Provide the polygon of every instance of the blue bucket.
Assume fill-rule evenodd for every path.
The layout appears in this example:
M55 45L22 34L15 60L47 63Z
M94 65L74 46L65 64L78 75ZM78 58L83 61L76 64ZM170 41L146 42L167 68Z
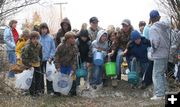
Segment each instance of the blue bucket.
M80 68L76 70L76 77L79 78L83 77L87 77L87 70Z
M128 82L134 85L137 85L139 81L139 76L137 72L133 71L132 71L128 73Z
M103 64L104 62L103 53L101 52L95 52L93 55L93 62L94 64L99 66Z

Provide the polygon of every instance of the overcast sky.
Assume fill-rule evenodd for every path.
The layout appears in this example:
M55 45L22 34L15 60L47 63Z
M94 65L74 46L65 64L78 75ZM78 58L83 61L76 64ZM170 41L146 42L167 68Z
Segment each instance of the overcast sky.
M138 27L138 22L141 20L148 22L149 16L149 12L154 9L157 9L157 5L155 4L154 0L41 0L44 1L48 1L42 5L39 5L39 4L25 8L22 12L15 16L15 18L19 19L19 24L23 22L26 19L32 20L32 14L35 10L41 14L42 20L44 22L51 23L54 27L54 29L58 29L59 24L60 10L60 6L53 3L66 2L68 3L64 5L62 7L63 15L63 17L67 17L71 20L72 28L75 28L80 29L82 23L84 23L84 22L89 24L89 21L90 17L94 16L98 17L99 21L99 26L104 27L102 28L107 28L107 26L111 24L112 25L121 27L121 23L123 19L127 18L131 20L133 26L136 28Z

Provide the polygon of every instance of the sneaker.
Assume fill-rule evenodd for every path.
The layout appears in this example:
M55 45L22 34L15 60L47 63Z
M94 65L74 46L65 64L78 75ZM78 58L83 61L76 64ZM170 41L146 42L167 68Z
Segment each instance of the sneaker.
M97 86L96 85L92 85L93 90L94 89L97 89Z
M50 95L53 96L54 96L54 92L51 92Z
M164 96L158 97L159 96L154 96L149 99L154 100L162 100L166 98Z
M147 87L145 83L140 83L140 86L139 84L138 88L143 89L145 89Z

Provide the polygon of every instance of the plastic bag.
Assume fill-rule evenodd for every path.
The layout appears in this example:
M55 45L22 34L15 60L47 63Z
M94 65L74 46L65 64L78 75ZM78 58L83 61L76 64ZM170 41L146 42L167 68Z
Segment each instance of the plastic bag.
M29 89L31 85L33 77L34 72L34 68L29 68L31 69L25 70L21 73L17 74L15 74L16 79L15 88L22 89Z
M71 76L64 74L60 73L62 72L58 72L56 73L55 73L53 81L53 88L55 92L59 92L64 95L68 95L69 92L72 86L72 82L73 82L71 78Z
M49 63L51 62L47 61L46 66L46 77L48 81L53 81L54 75L56 70L55 66L53 62Z

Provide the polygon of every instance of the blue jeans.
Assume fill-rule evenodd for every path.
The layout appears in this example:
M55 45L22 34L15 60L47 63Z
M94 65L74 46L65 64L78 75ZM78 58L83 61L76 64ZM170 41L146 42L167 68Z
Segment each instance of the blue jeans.
M16 64L16 57L15 50L9 51L11 50L7 51L7 54L8 60L10 64Z
M119 49L116 57L116 69L117 75L121 75L121 67L120 67L123 61L123 57L122 54L123 50L121 49Z
M70 75L71 71L72 71L72 67L71 66L67 66L67 67L62 65L60 68L60 72L64 74Z
M167 58L164 58L160 59L156 59L154 60L153 73L153 79L154 91L154 95L159 97L164 96L165 96L165 93L167 85L166 81L165 72L167 69L167 64L168 60Z
M149 80L146 80L151 78L147 78L148 75L146 74L150 74L146 72L148 72L149 62L143 62L145 63L140 62L133 58L131 64L131 71L135 71L139 73L139 75L142 80L142 82L146 84L147 82L147 85ZM150 75L149 75L149 76L153 77ZM140 69L137 69L138 68Z
M90 83L91 85L95 84L93 85L98 85L102 83L102 66L98 66L94 65L94 69L93 73L92 80Z
M122 54L123 50L121 49L119 49L116 57L116 65L117 75L122 75L121 74L121 65L123 61L123 57ZM131 67L130 66L131 64L130 63L132 59L132 57L130 56L126 56L126 60L128 64L128 65L129 70ZM122 76L120 76L120 77L121 77Z

